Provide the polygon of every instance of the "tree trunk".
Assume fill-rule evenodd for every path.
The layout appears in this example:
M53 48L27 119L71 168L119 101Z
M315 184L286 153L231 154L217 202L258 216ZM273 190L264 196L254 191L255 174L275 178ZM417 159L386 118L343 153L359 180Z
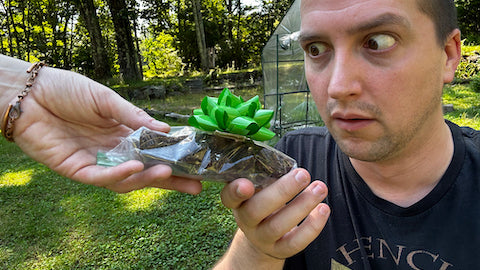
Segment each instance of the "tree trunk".
M197 43L199 50L201 62L201 67L202 71L206 71L205 72L209 70L208 61L208 55L206 47L205 34L202 15L201 12L201 1L199 0L192 0L193 4L194 15L196 34L197 39Z
M27 17L28 13L26 12L28 8L24 5L28 5L28 2L25 3L19 2L24 6L20 9L22 9L22 26L24 31L24 35L26 51L26 61L29 62L30 62L30 55L31 51L30 46L30 32L29 21Z
M233 5L232 1L234 0L226 0L227 13L226 18L227 21L226 22L227 28L228 40L231 41L233 40L232 24L232 20L231 17L233 17Z
M104 39L101 30L95 6L93 0L75 0L74 3L79 11L80 11L80 15L84 21L88 32L92 48L92 55L94 63L94 69L95 79L107 79L112 77L109 61Z
M16 29L14 20L13 15L11 1L6 2L9 4L5 7L5 11L7 12L7 22L10 41L10 56L15 56L15 49L13 43L13 39L15 39L17 46L16 50L16 54L17 58L22 59L23 59L21 50L21 46ZM13 33L11 30L9 29L13 29Z
M240 28L241 22L241 18L243 14L242 10L241 1L239 0L237 0L237 10L238 14L237 21L237 28L236 33L237 31L237 35L236 39L239 40L240 38L241 33Z
M68 44L67 39L68 39L67 35L68 31L68 27L71 15L69 12L64 19L65 19L64 25L61 38L63 45L61 58L63 62L63 67L66 69L71 69L71 66L69 61L68 60Z
M142 74L142 78L143 76L143 60L140 51L139 39L137 33L137 27L138 29L137 21L138 15L137 17L137 13L134 9L133 28L134 36L136 48L139 73Z
M138 68L137 57L132 35L132 31L128 14L127 6L125 0L108 0L108 2L115 30L115 35L117 44L118 62L120 68L120 72L126 82L131 81L142 80L143 77Z

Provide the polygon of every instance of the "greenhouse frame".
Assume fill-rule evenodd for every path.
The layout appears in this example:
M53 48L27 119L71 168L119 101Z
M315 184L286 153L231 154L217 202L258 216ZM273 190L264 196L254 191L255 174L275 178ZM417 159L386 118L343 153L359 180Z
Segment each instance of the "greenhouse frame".
M304 52L299 43L298 39L300 28L300 4L301 0L296 0L292 5L266 44L262 51L262 65L264 85L264 100L265 108L273 110L275 113L272 122L272 129L278 136L282 136L286 131L309 126L322 125L323 123L312 98L305 78L304 69Z

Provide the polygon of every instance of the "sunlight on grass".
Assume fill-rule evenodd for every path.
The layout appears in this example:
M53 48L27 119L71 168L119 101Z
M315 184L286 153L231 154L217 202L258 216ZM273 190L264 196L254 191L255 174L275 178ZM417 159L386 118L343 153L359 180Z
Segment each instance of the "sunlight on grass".
M33 169L28 169L30 170L25 170L23 171L6 173L0 176L0 187L9 186L22 186L27 184L31 181L32 175L34 171Z
M464 112L459 116L457 117L446 115L445 118L455 123L460 126L467 126L475 129L480 130L480 114L477 113L476 115L472 117L468 115L468 114Z
M445 114L445 118L455 123L460 126L466 126L471 127L475 129L480 129L480 115L479 111L480 105L480 94L473 91L466 85L454 85L445 87L443 97L443 104L452 104L456 110Z
M8 260L9 257L13 255L14 251L10 248L4 247L0 247L0 261L4 261Z
M472 91L465 85L455 85L454 87L450 86L446 87L444 91L443 98L443 104L453 104L455 109L467 109L478 104L480 95Z
M129 193L119 195L119 199L124 203L126 209L131 211L146 210L152 207L157 200L166 194L167 194L171 191L161 189L151 188L147 188L145 189L133 191Z

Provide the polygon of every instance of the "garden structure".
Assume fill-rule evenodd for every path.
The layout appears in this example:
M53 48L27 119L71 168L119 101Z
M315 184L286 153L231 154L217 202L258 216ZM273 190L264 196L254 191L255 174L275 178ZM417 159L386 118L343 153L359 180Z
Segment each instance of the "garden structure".
M302 127L316 125L320 125L323 123L318 113L315 105L309 91L304 72L304 53L298 42L298 38L300 27L300 0L296 0L292 5L264 47L262 53L262 65L264 85L264 100L265 108L273 110L275 113L272 122L272 129L277 135L281 136L285 131Z

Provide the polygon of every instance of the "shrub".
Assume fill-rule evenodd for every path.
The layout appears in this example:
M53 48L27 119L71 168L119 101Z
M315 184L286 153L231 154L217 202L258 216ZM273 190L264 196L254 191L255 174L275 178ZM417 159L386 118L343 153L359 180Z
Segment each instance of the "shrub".
M477 74L474 78L473 76L471 83L470 81L470 86L474 92L475 91L476 93L480 93L480 75Z
M480 52L480 45L465 45L462 40L462 58L457 68L455 75L456 79L470 79L476 76L480 71L480 61L478 60L478 56Z
M162 32L153 37L147 37L142 41L141 50L144 63L143 68L145 77L149 78L158 77L162 78L168 76L176 76L182 73L184 66L181 59L178 55L178 53L173 46L174 40L172 36Z
M479 69L478 65L475 63L470 62L462 58L457 68L455 75L456 78L461 79L469 79L473 77L474 75L478 73Z

